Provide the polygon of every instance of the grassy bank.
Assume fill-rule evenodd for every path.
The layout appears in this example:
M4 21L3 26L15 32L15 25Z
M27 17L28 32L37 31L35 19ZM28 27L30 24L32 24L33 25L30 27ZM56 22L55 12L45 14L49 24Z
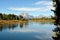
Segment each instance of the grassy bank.
M0 24L10 24L21 23L26 23L27 21L25 20L26 21L18 20L0 20ZM54 22L56 20L29 20L29 21L38 22Z
M17 20L0 20L0 24L11 24L22 23L26 22L27 21Z
M52 19L50 20L31 20L29 21L40 22L54 22L56 21Z

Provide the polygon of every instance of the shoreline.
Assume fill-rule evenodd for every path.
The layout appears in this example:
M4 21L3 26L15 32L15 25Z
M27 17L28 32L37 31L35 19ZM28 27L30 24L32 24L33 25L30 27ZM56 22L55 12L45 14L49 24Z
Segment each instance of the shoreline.
M19 20L0 20L0 24L11 24L22 23L26 23L27 21L23 20L25 21ZM28 20L28 21L39 22L54 22L56 20Z
M29 21L40 22L55 22L55 20L31 20Z
M0 24L12 24L21 23L25 23L27 21L17 20L0 20Z

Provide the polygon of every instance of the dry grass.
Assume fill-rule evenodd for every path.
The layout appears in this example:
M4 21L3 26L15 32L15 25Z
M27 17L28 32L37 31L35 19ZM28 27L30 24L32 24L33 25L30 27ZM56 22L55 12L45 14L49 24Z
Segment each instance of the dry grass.
M11 24L22 23L26 22L27 21L15 20L0 20L0 24Z
M26 23L28 21L16 20L0 20L0 24L11 24L22 23ZM38 22L54 22L56 20L31 20L29 21Z
M11 24L19 22L16 20L0 20L0 24L10 24L11 22Z
M55 20L31 20L29 21L40 22L55 22Z

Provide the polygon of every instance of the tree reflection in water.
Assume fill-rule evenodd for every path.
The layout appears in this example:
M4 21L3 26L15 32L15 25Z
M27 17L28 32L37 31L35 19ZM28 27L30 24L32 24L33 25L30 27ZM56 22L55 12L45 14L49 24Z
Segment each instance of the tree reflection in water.
M0 30L2 33L2 30L7 29L15 29L13 28L17 27L18 24L0 24Z
M54 34L52 38L55 40L60 40L60 23L59 25L58 20L55 21L56 28L54 28L53 32Z
M0 24L0 32L1 32L6 29L10 29L14 30L14 28L18 27L18 24L20 28L26 27L28 24L28 22L21 22L23 23L11 24Z
M28 23L28 21L18 24L20 25L20 28L27 27Z

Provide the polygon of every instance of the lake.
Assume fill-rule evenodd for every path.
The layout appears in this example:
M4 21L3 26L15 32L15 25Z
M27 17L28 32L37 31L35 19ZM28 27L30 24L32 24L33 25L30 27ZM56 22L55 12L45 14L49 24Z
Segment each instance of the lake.
M30 21L28 22L23 23L11 24L0 24L0 40L53 40L52 35L53 37L53 31L52 30L57 27L53 24L55 23L48 22L44 23L46 22L34 22Z

